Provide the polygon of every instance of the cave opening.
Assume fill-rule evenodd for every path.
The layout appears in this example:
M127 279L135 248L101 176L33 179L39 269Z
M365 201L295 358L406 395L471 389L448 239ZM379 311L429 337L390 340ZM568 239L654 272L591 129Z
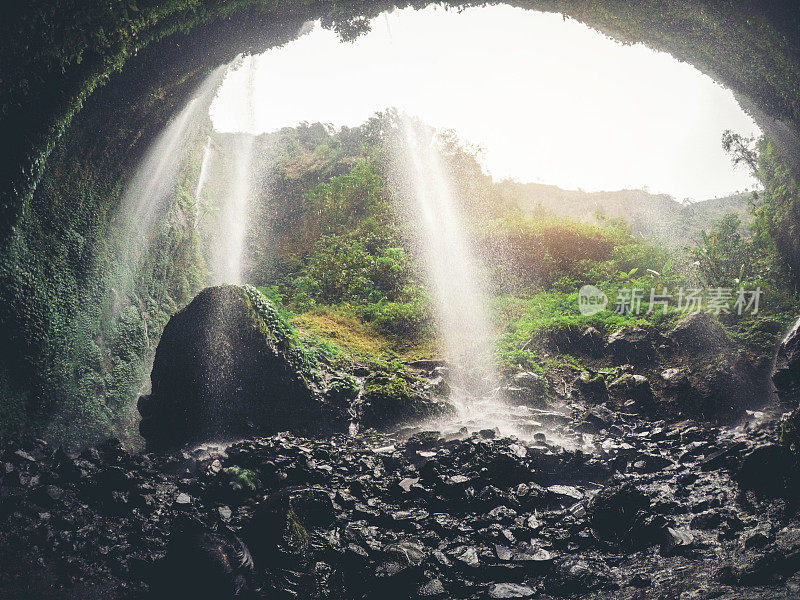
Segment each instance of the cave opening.
M0 583L13 597L190 594L199 597L542 597L706 594L715 597L790 597L798 584L798 413L797 296L800 283L796 10L669 1L631 6L614 3L383 4L131 3L124 10L15 8L7 38L1 128L15 144L4 165L0 294L0 432L5 475L0 478L0 518L7 519L0 554L23 566L35 558L36 586L25 569L3 568ZM25 32L40 52L23 52Z

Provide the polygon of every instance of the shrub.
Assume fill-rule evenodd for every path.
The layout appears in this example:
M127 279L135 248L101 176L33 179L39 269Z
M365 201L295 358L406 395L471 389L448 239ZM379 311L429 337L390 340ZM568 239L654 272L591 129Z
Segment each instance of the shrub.
M392 335L411 340L419 339L430 333L433 326L433 320L427 303L424 298L418 298L410 302L382 302L365 305L359 309L361 317L371 323L382 333Z

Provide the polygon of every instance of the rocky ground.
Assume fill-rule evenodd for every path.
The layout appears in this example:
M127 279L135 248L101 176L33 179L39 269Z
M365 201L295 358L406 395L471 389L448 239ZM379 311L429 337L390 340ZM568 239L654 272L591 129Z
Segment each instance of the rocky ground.
M723 431L691 422L650 422L626 412L574 411L572 419L554 427L554 436L586 435L595 452L559 449L541 434L535 443L496 437L492 430L450 440L424 431L404 441L390 435L336 436L319 441L284 434L164 455L129 454L113 441L74 456L36 441L5 444L0 455L0 598L223 598L233 596L263 598L615 598L645 599L800 598L800 521L794 507L791 457L774 443L777 423L769 417Z
M141 430L154 453L131 453L115 440L73 455L36 440L0 443L0 599L264 598L281 600L555 598L679 600L800 598L800 469L796 463L800 411L780 425L781 414L797 406L800 383L800 324L781 344L773 380L780 394L772 399L766 380L770 365L751 364L708 316L688 316L665 335L651 327L622 328L606 338L594 329L568 330L540 341L542 356L566 356L545 373L508 373L496 395L509 401L501 411L493 400L477 422L500 423L519 438L460 422L449 409L448 367L436 361L422 361L397 372L377 373L361 366L346 374L316 363L270 305L252 289L224 287L206 291L169 323L156 354L152 394L140 398ZM313 439L274 433L279 425L314 433ZM242 439L226 446L197 446L198 440ZM396 429L408 420L429 425Z

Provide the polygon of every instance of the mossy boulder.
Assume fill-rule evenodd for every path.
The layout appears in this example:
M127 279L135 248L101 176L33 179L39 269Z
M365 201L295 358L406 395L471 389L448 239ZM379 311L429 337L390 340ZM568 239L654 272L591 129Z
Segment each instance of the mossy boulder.
M625 373L611 382L608 387L609 393L614 397L623 400L631 400L644 406L651 405L654 399L654 395L653 390L649 381L646 377L637 374Z
M364 427L382 429L403 423L417 421L448 414L453 411L453 407L447 401L431 397L397 373L379 371L371 374L365 380L361 408L361 423Z
M719 322L707 312L694 312L682 318L668 334L669 339L673 341L681 351L690 352L717 352L725 350L729 345L729 341L725 332Z
M318 374L316 362L296 338L292 329L280 316L275 307L253 287L224 285L205 289L167 323L157 348L152 373L152 394L139 398L140 429L149 449L156 450L186 444L235 439L248 436L269 434L285 430L312 435L347 429L348 411L338 403L329 402L317 390Z
M574 387L580 396L592 402L605 402L608 398L608 390L604 376L600 373L584 371L575 379Z
M548 383L546 378L542 375L532 372L520 372L513 375L508 383L502 390L504 397L513 402L518 402L532 406L543 406L546 404L545 397L548 390Z
M762 385L744 363L731 356L718 355L702 361L698 358L685 368L674 368L665 370L660 377L661 399L677 412L686 417L722 422L732 422L741 417L746 409L759 406L762 401Z
M772 376L773 382L779 394L784 397L797 396L800 391L800 319L798 321L780 344L775 362L775 367Z

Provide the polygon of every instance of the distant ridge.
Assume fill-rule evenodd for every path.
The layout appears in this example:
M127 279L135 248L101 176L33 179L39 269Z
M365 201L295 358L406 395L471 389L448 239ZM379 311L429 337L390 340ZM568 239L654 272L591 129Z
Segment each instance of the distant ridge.
M606 219L623 219L631 226L633 233L654 238L672 247L696 245L701 239L701 231L711 229L721 217L728 213L736 213L742 221L744 234L752 219L749 210L749 200L753 194L747 192L703 201L682 203L665 194L654 194L640 189L605 192L590 192L566 190L551 185L505 181L497 185L506 187L505 193L516 200L523 213L529 216L548 214L555 216L570 217L593 223L599 223Z

